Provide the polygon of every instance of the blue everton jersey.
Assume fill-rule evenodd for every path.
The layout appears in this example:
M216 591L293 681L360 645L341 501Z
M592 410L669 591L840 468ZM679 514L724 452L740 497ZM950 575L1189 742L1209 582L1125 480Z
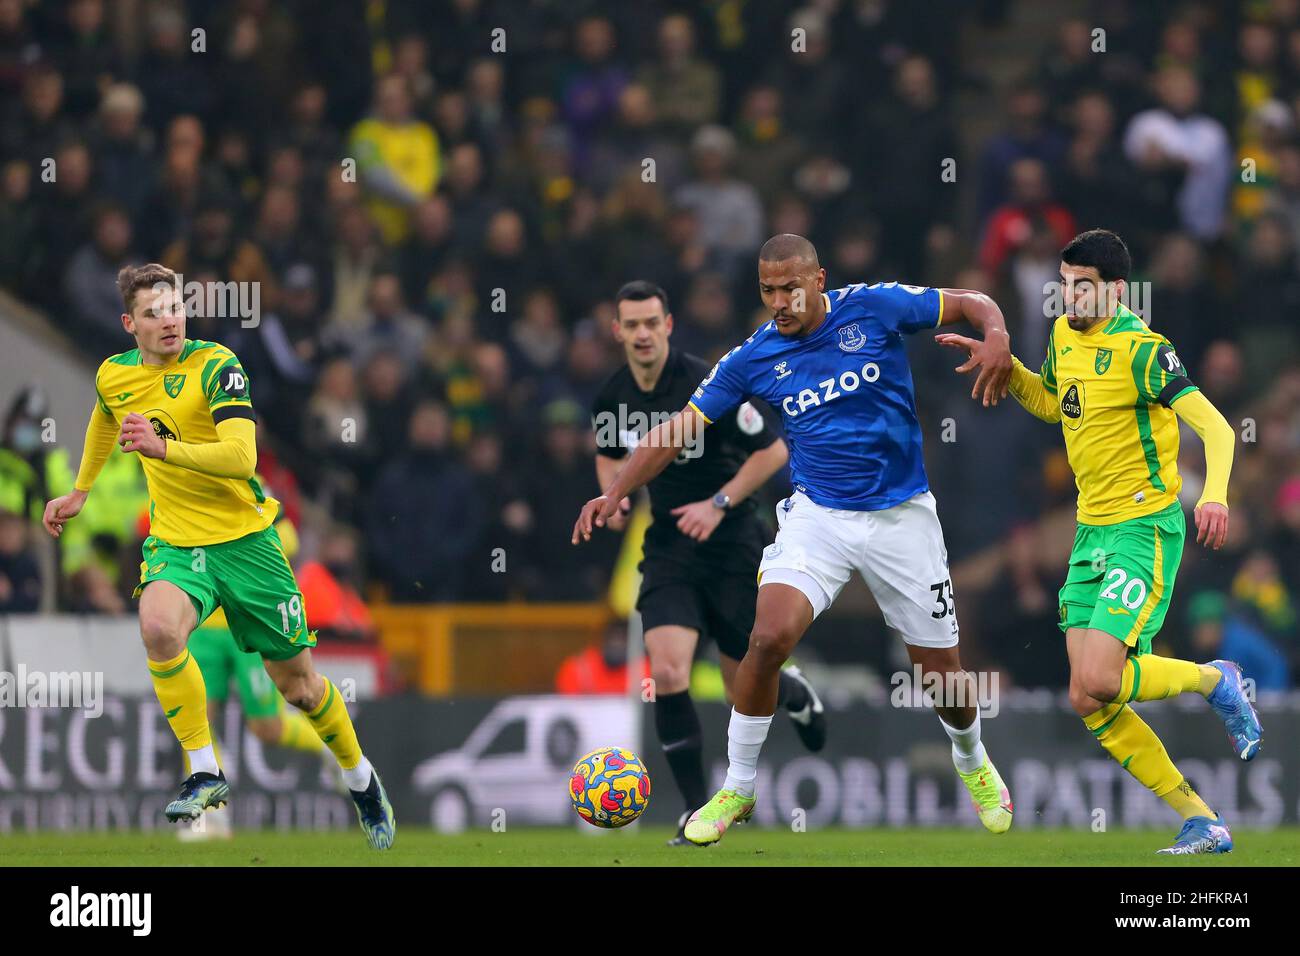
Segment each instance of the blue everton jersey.
M851 285L826 294L827 316L809 336L783 337L771 321L717 363L693 394L691 404L708 422L717 421L750 397L760 397L783 414L794 487L825 507L865 511L885 510L929 489L922 458L922 438L915 408L912 379L901 334L938 326L944 307L940 290L889 283Z

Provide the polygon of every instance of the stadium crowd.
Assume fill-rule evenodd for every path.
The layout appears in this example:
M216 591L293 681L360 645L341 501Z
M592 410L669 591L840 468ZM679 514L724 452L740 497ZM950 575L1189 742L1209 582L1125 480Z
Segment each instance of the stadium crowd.
M832 286L879 279L987 290L1004 308L1017 354L1035 368L1053 316L1042 303L1063 243L1079 229L1103 225L1124 235L1134 254L1133 307L1174 343L1194 379L1239 430L1229 547L1208 557L1189 544L1166 634L1186 654L1248 656L1260 685L1286 687L1300 668L1300 332L1300 2L1098 4L1094 21L1063 19L1051 50L1025 54L1019 78L1002 92L993 135L970 144L955 97L993 94L962 58L960 26L994 30L1007 5L839 0L619 4L395 0L318 4L302 0L0 0L0 285L43 311L95 361L131 345L120 328L116 273L125 264L159 260L193 281L258 283L261 321L194 313L187 334L230 346L248 369L259 414L259 470L334 580L392 601L601 600L620 542L610 534L581 550L567 545L574 515L596 490L587 407L622 355L610 332L613 293L624 280L646 277L666 288L676 321L673 343L713 361L762 321L752 260L767 235L792 231L814 239ZM1074 490L1059 436L1008 402L977 410L949 355L920 335L912 349L928 462L953 560L968 666L1000 666L1020 684L1057 679L1019 654L1027 633L1052 634ZM42 571L31 553L31 504L69 487L77 463L42 443L40 383L31 383L6 410L0 470L0 611L36 608ZM123 611L135 576L144 487L127 455L101 479L114 487L64 545L61 601L67 609ZM1185 501L1199 496L1200 444L1184 443ZM495 548L509 555L509 574L493 572Z

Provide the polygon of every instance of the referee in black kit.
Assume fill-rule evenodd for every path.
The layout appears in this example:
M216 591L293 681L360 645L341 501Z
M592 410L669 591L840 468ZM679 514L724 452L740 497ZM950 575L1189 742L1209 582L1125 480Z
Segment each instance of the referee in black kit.
M717 642L728 700L737 666L746 653L755 614L758 569L767 536L750 495L787 463L787 447L754 407L746 402L731 416L694 435L673 464L648 484L653 521L645 536L638 603L655 689L655 726L685 806L672 845L688 845L681 832L688 815L708 801L700 722L688 690L696 643L702 633ZM614 336L623 346L628 361L602 387L593 404L593 424L597 433L597 474L600 487L608 487L636 440L683 408L711 368L704 360L669 347L673 323L665 292L651 282L631 281L618 290ZM813 752L822 749L826 735L824 709L813 688L796 667L789 667L781 673L778 704L786 708L803 743ZM625 528L632 503L627 498L606 526L619 532Z

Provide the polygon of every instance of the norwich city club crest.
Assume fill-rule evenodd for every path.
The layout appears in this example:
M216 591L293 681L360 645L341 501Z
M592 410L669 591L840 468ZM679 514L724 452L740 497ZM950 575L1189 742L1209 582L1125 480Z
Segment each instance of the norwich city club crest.
M186 376L185 374L169 374L164 376L164 388L169 397L176 398L179 394L184 384Z
M1104 374L1110 366L1112 358L1112 352L1110 349L1098 348L1095 359L1095 370L1098 375Z

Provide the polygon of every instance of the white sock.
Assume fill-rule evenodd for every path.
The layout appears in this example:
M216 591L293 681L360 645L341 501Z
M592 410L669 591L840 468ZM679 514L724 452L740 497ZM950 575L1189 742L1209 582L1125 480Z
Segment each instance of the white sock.
M373 770L364 753L356 767L350 769L340 768L346 786L352 791L365 791L368 787Z
M733 790L744 796L754 797L758 758L772 721L772 716L751 716L740 714L733 707L728 730L728 751L729 765L723 789Z
M214 747L210 744L201 748L186 751L190 766L191 775L201 772L206 772L217 776L220 771L215 752Z
M980 740L980 716L977 708L974 720L968 728L957 729L949 725L940 717L940 722L952 742L952 753L954 765L960 772L969 773L979 769L987 758L986 751Z

